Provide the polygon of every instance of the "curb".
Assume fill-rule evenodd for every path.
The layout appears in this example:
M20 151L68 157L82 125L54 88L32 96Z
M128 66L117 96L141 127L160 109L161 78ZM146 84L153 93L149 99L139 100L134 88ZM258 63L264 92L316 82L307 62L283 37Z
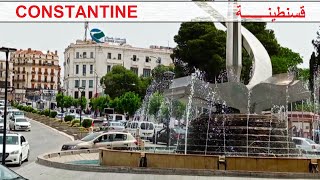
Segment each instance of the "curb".
M80 165L72 164L50 161L50 157L65 156L77 154L88 153L97 153L97 150L80 150L76 151L66 151L55 153L46 154L38 156L36 163L49 167L67 170L77 171L94 172L115 173L138 174L163 175L174 175L197 176L201 176L212 177L216 176L235 177L247 177L262 178L266 178L275 179L273 178L282 179L286 178L293 179L320 179L320 174L304 173L297 173L275 172L266 172L234 171L212 170L190 169L174 169L156 168L120 167L113 166L111 167L104 166L84 165Z
M28 118L30 121L35 122L44 126L47 128L48 128L58 133L67 137L72 141L74 141L74 137L58 130L47 125L37 121L30 118Z

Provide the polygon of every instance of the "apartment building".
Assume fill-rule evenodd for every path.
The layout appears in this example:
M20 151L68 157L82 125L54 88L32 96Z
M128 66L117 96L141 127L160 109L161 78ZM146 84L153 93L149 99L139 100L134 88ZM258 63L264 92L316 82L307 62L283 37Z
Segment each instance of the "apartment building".
M1 60L0 58L0 98L4 98L5 94L5 88L6 64L6 60ZM7 83L8 91L8 100L11 100L13 97L14 92L12 87L13 83L13 75L14 77L13 68L13 64L10 60L8 63L9 64L8 71L8 85Z
M89 99L99 93L103 92L103 88L100 84L100 80L106 73L110 72L113 66L117 65L121 65L131 70L138 75L147 77L151 75L151 70L155 68L157 65L161 64L168 66L172 64L172 60L170 56L172 53L172 49L167 47L157 46L150 46L150 48L143 48L133 47L127 44L105 43L96 43L92 41L83 41L79 40L75 43L71 43L65 50L64 55L64 87L67 94L77 99L80 95L78 87L84 87L85 90L81 92L83 97L84 96Z

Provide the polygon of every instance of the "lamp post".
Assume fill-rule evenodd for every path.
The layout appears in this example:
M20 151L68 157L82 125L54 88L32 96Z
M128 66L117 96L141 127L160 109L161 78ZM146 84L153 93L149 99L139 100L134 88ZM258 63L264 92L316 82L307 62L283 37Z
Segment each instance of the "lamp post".
M82 117L82 93L83 91L81 90L84 90L84 87L78 87L78 91L80 92L80 104L79 102L80 106L80 125L81 127Z
M1 47L0 50L1 52L5 52L6 56L6 62L5 79L5 100L4 115L5 113L4 120L4 129L7 125L7 98L8 80L9 62L9 53L11 52L15 52L16 50L15 48ZM3 133L3 141L2 160L2 165L5 165L6 153L6 130L4 130Z
M94 72L96 76L95 81L95 97L97 97L98 81L98 75L96 71L95 70L90 72Z

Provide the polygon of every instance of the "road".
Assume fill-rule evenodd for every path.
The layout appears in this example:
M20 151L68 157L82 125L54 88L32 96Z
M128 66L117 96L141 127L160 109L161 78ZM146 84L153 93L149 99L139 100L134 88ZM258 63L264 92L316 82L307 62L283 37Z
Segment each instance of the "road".
M25 132L21 131L17 132L23 134L30 145L30 151L29 162L24 162L21 167L9 166L12 170L17 171L17 170L26 166L31 163L36 161L37 157L38 156L45 153L56 152L60 150L62 146L62 144L68 141L71 141L71 139L57 132L50 128L49 128L42 124L32 120L30 120L31 124L31 131L29 132Z

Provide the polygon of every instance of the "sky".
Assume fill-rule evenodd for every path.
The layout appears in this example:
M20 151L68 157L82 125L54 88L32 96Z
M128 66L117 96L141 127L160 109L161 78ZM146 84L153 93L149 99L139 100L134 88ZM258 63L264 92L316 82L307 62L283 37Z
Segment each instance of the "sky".
M60 57L60 64L63 65L63 53L65 49L70 43L74 43L78 39L84 39L84 23L0 23L1 30L0 33L0 46L4 46L13 47L19 49L25 49L30 48L38 50L46 51L48 50L53 51L57 50ZM123 38L126 38L128 44L139 47L149 47L150 45L169 46L173 47L176 45L173 38L178 32L181 23L90 23L88 28L100 28L107 36ZM287 47L300 54L304 58L304 63L299 66L308 68L309 59L314 49L311 43L312 39L316 38L316 33L319 28L320 23L269 23L267 27L274 30L277 40L282 46ZM0 55L0 58L4 58L4 55Z

